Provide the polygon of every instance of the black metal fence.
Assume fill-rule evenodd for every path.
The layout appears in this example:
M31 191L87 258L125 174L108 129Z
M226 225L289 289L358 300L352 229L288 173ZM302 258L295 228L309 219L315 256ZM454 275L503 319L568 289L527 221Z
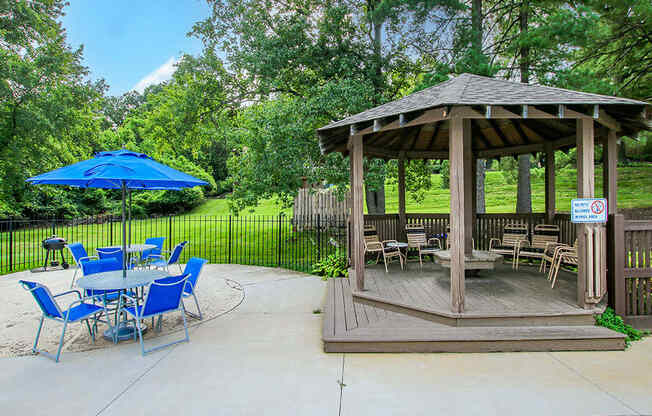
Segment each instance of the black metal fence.
M193 256L205 258L212 263L239 264L278 267L310 272L313 264L328 255L335 253L340 246L345 253L347 242L347 218L343 216L331 216L289 217L282 214L277 216L173 216L132 220L129 236L132 242L142 243L148 237L166 237L165 248L169 250L181 241L190 241L182 256L182 262ZM98 216L72 220L62 219L0 219L0 275L44 266L46 252L41 245L42 240L53 235L65 238L68 243L81 242L90 254L94 254L96 248L122 244L122 230L119 216ZM63 253L68 264L74 262L66 249Z

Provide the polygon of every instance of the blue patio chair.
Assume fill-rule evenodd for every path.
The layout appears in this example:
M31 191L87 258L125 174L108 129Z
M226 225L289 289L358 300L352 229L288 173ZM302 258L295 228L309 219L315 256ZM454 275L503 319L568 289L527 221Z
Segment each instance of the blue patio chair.
M145 244L151 244L156 246L156 248L145 250L141 253L140 260L140 265L146 264L150 259L150 255L154 257L151 258L156 258L162 254L163 245L166 237L152 237L145 240Z
M183 273L189 275L183 291L183 299L192 296L195 302L197 310L197 315L185 309L186 313L193 318L202 319L202 313L196 295L196 291L198 280L204 265L209 261L205 259L193 257L188 260Z
M122 270L122 266L119 262L119 260L113 257L110 257L91 262L87 262L82 265L82 273L84 277L93 274L111 271L117 271ZM101 300L108 303L115 302L119 297L119 290L101 290L91 289L93 290L85 289L85 296L94 298L94 301Z
M116 259L121 266L123 263L123 253L121 248L111 248L97 248L96 250L100 259L105 259L112 258ZM134 264L127 264L127 269L132 269Z
M188 243L188 241L184 241L175 246L167 260L165 258L162 254L160 255L150 255L150 258L155 259L150 261L149 265L158 268L162 268L169 272L169 266L176 264L178 265L180 271L182 270L180 264L178 263L182 252L184 248Z
M173 345L183 342L188 342L189 338L187 325L182 297L187 280L190 275L184 274L179 276L172 276L157 280L150 284L143 305L138 305L135 298L125 294L121 295L120 307L118 311L118 316L122 312L126 312L128 316L132 317L135 324L140 342L142 355ZM184 325L185 337L175 341L146 350L144 346L142 335L142 319L159 317L159 323L162 315L181 310ZM123 307L123 301L133 306Z
M99 256L88 256L87 252L82 243L74 243L72 244L68 244L67 246L74 260L76 265L72 279L70 287L71 288L73 287L78 272L81 268L82 264L90 260L95 259L99 259Z
M58 363L68 322L71 323L85 321L90 335L94 343L95 340L95 333L97 329L97 321L105 311L103 307L93 304L84 302L89 298L82 297L80 292L76 290L72 290L55 295L52 295L48 288L41 284L35 282L20 280L19 282L25 290L30 291L43 313L38 328L32 352L42 354ZM63 323L63 326L56 355L53 355L43 350L37 349L38 343L45 318ZM61 309L57 302L56 298L75 293L78 299L71 303L65 311ZM92 319L95 321L92 329L88 319Z

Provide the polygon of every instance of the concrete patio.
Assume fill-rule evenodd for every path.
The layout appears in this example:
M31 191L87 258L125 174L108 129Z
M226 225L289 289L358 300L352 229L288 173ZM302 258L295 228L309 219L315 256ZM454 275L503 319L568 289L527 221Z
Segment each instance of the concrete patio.
M226 265L214 268L221 275L237 281L244 287L245 299L235 310L191 329L190 342L142 358L137 344L131 343L104 350L65 353L59 365L42 357L0 358L0 408L3 414L47 415L244 414L376 415L419 414L558 414L581 415L604 414L632 415L652 413L652 338L637 342L624 352L495 353L489 354L327 354L322 351L321 333L322 317L312 311L323 307L326 285L318 278L280 269Z

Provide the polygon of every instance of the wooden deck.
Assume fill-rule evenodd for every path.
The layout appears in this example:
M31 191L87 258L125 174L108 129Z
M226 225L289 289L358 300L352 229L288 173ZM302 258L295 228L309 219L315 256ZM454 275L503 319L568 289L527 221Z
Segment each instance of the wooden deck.
M513 351L590 350L624 349L624 336L604 328L594 326L593 314L601 311L602 307L591 310L583 310L574 305L575 291L574 275L566 273L558 279L558 285L552 290L545 277L533 268L528 266L514 273L509 266L501 265L495 272L484 272L482 277L466 278L466 311L461 314L450 313L448 271L430 263L421 270L418 264L410 263L409 270L401 272L397 264L387 273L378 266L368 266L365 279L366 291L355 292L348 279L330 279L324 313L323 341L326 352L468 352Z

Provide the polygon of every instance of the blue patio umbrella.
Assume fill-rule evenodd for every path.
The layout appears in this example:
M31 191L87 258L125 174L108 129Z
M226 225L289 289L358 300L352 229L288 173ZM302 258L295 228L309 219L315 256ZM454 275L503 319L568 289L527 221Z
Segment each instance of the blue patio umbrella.
M125 214L126 196L127 190L162 190L166 189L175 190L209 184L204 181L157 162L145 154L122 149L115 151L106 151L97 153L93 158L26 179L33 184L47 184L64 185L87 188L122 189L122 199L123 253L126 253L126 227ZM126 277L126 256L123 256L123 277Z

